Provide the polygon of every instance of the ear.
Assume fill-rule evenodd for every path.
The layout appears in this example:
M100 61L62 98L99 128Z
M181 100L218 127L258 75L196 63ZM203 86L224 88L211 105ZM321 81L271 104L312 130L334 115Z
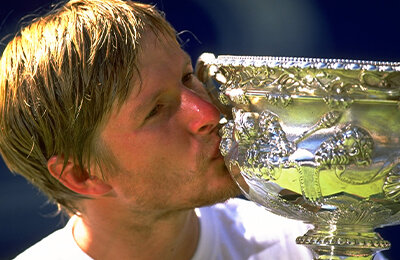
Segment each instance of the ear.
M75 164L70 158L64 168L64 156L53 156L48 160L47 167L51 175L59 181L65 186L71 190L75 192L83 195L100 196L105 194L109 192L112 188L111 186L101 179L95 176L90 176L88 172Z

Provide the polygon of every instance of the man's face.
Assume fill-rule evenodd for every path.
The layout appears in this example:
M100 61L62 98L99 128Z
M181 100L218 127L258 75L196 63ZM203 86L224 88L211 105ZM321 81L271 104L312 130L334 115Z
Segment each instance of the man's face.
M220 113L212 104L207 101L207 95L202 85L193 75L193 69L188 55L175 43L161 37L157 39L153 34L148 34L142 44L142 51L139 57L139 67L141 78L141 86L139 81L133 82L133 89L129 97L119 110L113 111L101 134L101 138L116 159L119 172L108 174L108 180L118 201L134 208L144 210L163 209L178 210L215 203L237 194L238 190L225 167L223 159L219 151L218 123L220 118Z

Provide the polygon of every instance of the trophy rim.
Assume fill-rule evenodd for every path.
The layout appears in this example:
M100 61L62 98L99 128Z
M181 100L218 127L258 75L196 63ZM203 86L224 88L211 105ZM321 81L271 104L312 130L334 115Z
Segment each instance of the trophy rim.
M262 56L248 56L220 55L216 57L213 53L203 53L197 61L196 74L204 84L211 77L222 86L221 93L227 86L235 91L229 90L228 96L237 95L242 96L238 98L234 97L232 102L245 102L245 97L274 96L271 98L289 97L286 99L329 100L326 102L334 104L338 102L343 103L353 102L382 103L398 103L400 99L400 62L372 61L361 60L294 57Z
M273 68L277 67L288 68L313 69L322 69L345 70L363 70L370 71L393 72L400 72L400 62L386 61L360 60L352 59L330 58L320 58L288 56L253 56L231 55L220 55L216 56L212 53L204 53L198 58L206 64L224 65L222 66L231 65L236 66L240 65L242 66L269 67Z

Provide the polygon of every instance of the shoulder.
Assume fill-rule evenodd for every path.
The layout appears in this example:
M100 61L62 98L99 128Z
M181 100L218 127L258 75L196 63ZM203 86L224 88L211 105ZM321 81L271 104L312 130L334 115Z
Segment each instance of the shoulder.
M60 252L61 247L64 243L65 238L63 234L63 229L55 231L35 244L27 249L16 257L15 259L19 260L36 259L59 259L54 257L55 252Z
M262 207L252 202L241 199L230 199L224 203L220 203L209 207L200 208L199 212L201 224L213 228L212 232L214 237L213 239L220 249L226 248L225 252L230 252L220 258L214 259L273 259L312 259L311 253L307 248L297 245L295 241L296 237L303 235L311 226L298 221L288 219L271 213ZM206 234L212 231L205 231Z
M67 224L64 228L58 230L52 233L35 244L20 254L14 259L19 260L34 260L38 259L47 260L65 260L69 259L86 260L92 259L88 256L78 247L73 238L72 231L73 219L69 220Z

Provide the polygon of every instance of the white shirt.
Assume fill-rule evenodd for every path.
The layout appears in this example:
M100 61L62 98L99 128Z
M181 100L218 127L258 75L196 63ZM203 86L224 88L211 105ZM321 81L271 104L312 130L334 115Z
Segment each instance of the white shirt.
M292 259L299 260L308 260L313 259L311 252L305 247L295 243L296 237L304 234L311 227L305 225L300 222L284 218L271 213L251 202L239 199L232 199L227 202L222 204L217 204L211 207L196 209L196 213L200 217L201 223L200 239L197 250L192 260L202 260L206 259L215 260L224 260L263 259L286 260Z
M199 208L195 211L200 220L200 237L198 246L192 260L243 260L248 259L254 260L259 259L288 260L292 259L297 260L309 260L313 259L312 253L305 247L295 243L295 238L305 233L311 227L296 221L287 219L273 214L251 202L239 199L231 199L226 202L207 207ZM58 260L92 260L92 258L85 254L75 242L72 233L73 217L65 227L51 234L19 255L16 259L21 260L27 259Z

